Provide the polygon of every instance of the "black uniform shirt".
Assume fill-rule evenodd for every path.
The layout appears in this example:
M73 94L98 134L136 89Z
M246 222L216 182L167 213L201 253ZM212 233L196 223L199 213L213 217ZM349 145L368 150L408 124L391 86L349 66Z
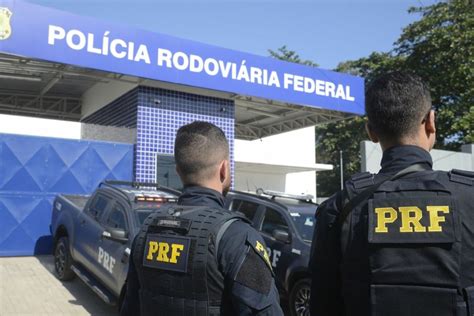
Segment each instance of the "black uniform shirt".
M246 256L248 251L248 240L257 241L264 245L264 241L257 231L244 221L237 220L228 227L219 243L217 258L220 270L225 277L224 294L222 299L223 315L283 315L279 302L279 297L274 280L269 272L270 268L263 265L266 270L242 270L246 265L241 263L240 259ZM178 201L178 205L193 206L208 206L212 208L223 208L225 201L223 195L214 190L196 186L185 187ZM135 267L131 259L128 276L126 300L122 309L122 315L137 315L139 310L138 291L140 287ZM264 260L259 258L257 260Z
M342 293L340 269L341 258L340 235L340 227L337 220L342 207L342 202L345 197L345 191L340 191L327 200L318 208L315 232L313 238L311 264L310 269L312 273L311 310L311 315L344 315L345 308L341 293ZM421 148L416 146L405 145L403 146L395 146L384 151L381 163L381 169L375 177L375 182L386 179L407 167L414 164L420 164L425 166L429 170L432 166L432 159L429 153ZM367 304L367 302L359 302L359 304Z

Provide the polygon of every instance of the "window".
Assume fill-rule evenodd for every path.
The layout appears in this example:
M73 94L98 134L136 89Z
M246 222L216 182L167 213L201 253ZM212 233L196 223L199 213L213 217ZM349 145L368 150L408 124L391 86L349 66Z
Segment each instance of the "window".
M94 219L98 220L106 209L108 204L109 200L106 196L99 195L95 197L90 206L88 212Z
M288 225L286 221L282 215L277 211L273 209L269 208L267 208L265 214L264 220L262 226L262 232L263 232L271 236L273 235L273 230L277 229L285 231L289 233L289 230Z
M234 199L231 206L231 210L238 211L244 214L249 220L253 221L258 209L259 205L260 204L258 204L243 200Z
M180 179L176 171L176 166L174 156L170 155L157 155L156 176L156 181L161 185L180 190L183 187Z
M307 242L311 242L313 235L315 223L315 214L317 205L307 204L308 205L293 206L289 209L289 213L292 220L295 226L296 230L303 240Z
M118 204L116 204L109 213L107 220L106 218L105 226L109 227L109 228L125 230L127 229L125 214L123 208Z
M143 224L145 220L152 212L156 210L157 209L138 209L134 211L137 217L139 225L143 225Z

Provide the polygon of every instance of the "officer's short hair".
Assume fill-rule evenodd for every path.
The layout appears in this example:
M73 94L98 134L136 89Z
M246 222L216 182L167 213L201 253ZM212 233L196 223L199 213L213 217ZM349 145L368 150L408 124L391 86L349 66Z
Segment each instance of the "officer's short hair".
M216 165L225 159L229 159L229 144L223 131L219 128L211 123L200 121L195 121L193 123L180 127L176 135L174 152L176 164L184 184L199 184L203 180L210 178L215 170Z
M369 123L369 128L376 133L381 140L396 141L408 136L415 135L420 125L431 109L431 98L429 88L417 75L401 72L391 72L380 76L373 81L367 88L366 95L365 107Z

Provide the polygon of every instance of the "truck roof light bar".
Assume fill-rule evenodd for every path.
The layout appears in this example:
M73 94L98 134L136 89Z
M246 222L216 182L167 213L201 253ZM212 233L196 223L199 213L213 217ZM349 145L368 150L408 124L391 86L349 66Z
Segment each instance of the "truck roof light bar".
M158 183L148 182L150 183L144 182L129 181L117 180L106 180L102 183L110 185L118 185L129 186L134 188L153 187L157 188L161 188L162 186Z
M154 188L160 190L173 194L178 195L182 194L181 193L181 192L177 190L160 185L159 183L147 182L126 181L120 180L106 180L101 183L100 183L99 187L106 186L117 190L121 189L117 186L127 186L136 189Z
M177 199L175 198L164 197L154 196L150 196L140 195L135 197L135 201L138 202L152 202L169 203L167 202L173 203L177 201Z
M288 198L293 199L304 201L309 201L313 200L314 196L309 194L299 194L301 195L295 194L291 194L283 192L275 191L271 190L267 190L260 188L256 190L257 195L265 195L269 196L273 199L276 197Z

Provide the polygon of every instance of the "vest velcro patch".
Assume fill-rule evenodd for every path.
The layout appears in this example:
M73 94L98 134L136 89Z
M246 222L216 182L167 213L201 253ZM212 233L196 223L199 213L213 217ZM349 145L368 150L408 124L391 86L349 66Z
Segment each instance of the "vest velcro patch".
M263 260L272 272L273 273L272 267L268 253L266 248L263 243L256 238L250 234L248 234L247 237L247 242L253 249Z
M148 234L147 237L143 257L143 266L152 268L187 273L188 260L191 242L190 238L164 236L157 234Z
M167 216L161 217L161 216L155 218L151 226L157 227L165 229L170 229L179 232L183 233L183 234L188 232L190 228L191 224L190 220L174 216Z
M450 197L431 197L409 198L404 197L368 200L369 223L368 228L368 243L452 243L455 239L455 217L453 204Z

